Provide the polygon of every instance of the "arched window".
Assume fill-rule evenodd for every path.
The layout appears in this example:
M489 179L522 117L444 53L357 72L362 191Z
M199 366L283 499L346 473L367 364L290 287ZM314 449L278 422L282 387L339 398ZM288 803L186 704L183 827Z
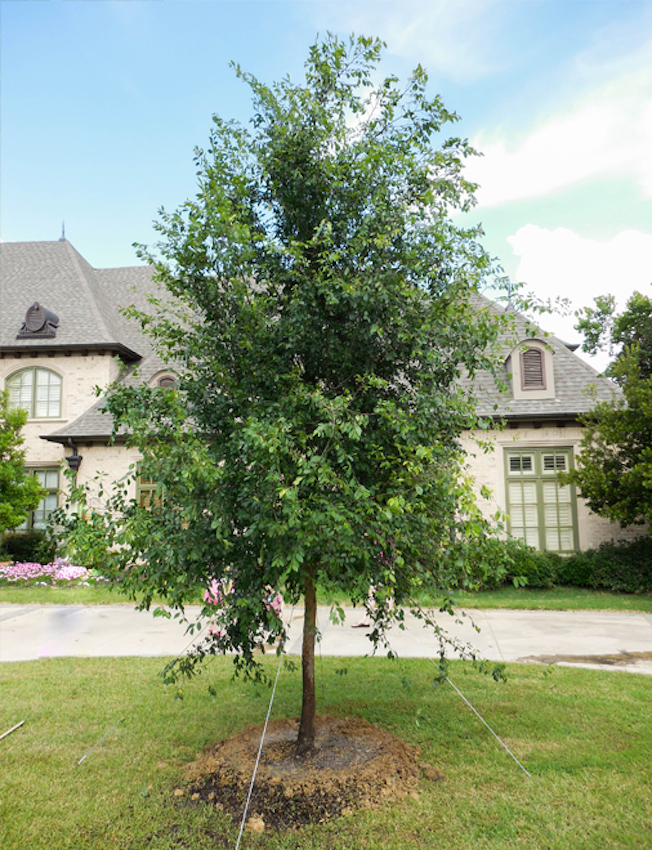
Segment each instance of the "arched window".
M9 403L11 408L20 408L27 411L29 418L57 418L61 417L62 381L61 377L53 371L38 367L31 367L15 372L6 379L6 388L9 393Z
M157 381L157 386L164 388L174 388L177 384L177 380L175 376L171 375L164 375L159 377Z

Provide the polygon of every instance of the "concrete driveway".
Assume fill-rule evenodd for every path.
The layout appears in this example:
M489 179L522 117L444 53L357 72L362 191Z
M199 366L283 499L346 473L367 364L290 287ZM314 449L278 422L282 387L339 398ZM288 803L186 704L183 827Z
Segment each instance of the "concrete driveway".
M437 612L434 616L437 623L461 643L470 645L480 657L488 660L551 663L652 674L652 615L631 613L470 610L460 611L456 618ZM78 606L0 604L0 662L9 662L63 656L88 657L117 656L175 656L184 653L195 640L186 633L186 625L174 619L155 618L149 613L136 611L128 605ZM366 637L368 629L352 628L364 614L360 609L346 608L344 625L330 623L328 608L319 607L318 628L321 634L318 652L326 656L353 656L369 654L374 649ZM437 657L438 645L431 631L407 612L405 629L393 628L388 635L391 648L401 657ZM286 608L284 618L289 626L288 652L300 654L304 610ZM189 608L189 616L196 614L200 608Z

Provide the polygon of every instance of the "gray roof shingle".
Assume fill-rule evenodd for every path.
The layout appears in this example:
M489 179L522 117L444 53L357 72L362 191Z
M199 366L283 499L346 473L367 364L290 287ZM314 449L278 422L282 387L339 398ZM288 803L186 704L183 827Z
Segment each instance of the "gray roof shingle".
M125 360L136 360L151 353L151 345L135 323L125 318L118 308L132 304L145 307L147 294L155 289L150 268L146 266L117 269L97 270L90 266L68 241L52 242L0 243L0 350L7 352L25 350L57 350L104 346L122 353ZM55 339L16 338L24 321L26 312L35 301L60 317Z
M500 341L505 368L504 377L508 378L507 359L518 343L525 342L534 335L552 351L555 388L555 397L548 399L516 399L498 389L492 375L487 371L479 372L471 382L468 378L463 379L466 388L472 391L477 401L477 410L482 416L521 419L569 419L590 411L597 401L609 401L621 395L620 389L610 380L605 378L573 352L565 342L541 329L535 331L531 322L522 315L514 312L514 335L502 334ZM482 298L483 305L498 313L506 312L501 308Z
M167 366L155 353L151 342L136 322L123 316L119 308L131 305L147 310L147 296L158 291L149 266L140 266L110 269L93 269L66 239L52 242L0 243L0 352L71 350L87 347L104 347L117 353L128 363L137 364L138 378L130 368L121 380L148 381L158 371ZM498 390L494 378L487 372L479 372L471 382L467 377L461 381L477 400L479 413L484 416L520 419L568 419L589 411L597 400L609 400L620 393L618 388L574 354L564 342L541 331L541 337L554 353L555 399L514 399ZM102 399L91 404L84 415L44 438L59 442L75 439L106 440L112 433L112 417L102 412ZM55 339L16 339L28 308L36 301L60 317ZM503 335L501 343L505 361L517 342L528 339L528 322L523 316L515 313L516 339ZM495 312L504 311L481 296L478 304Z
M150 266L141 266L107 269L93 269L66 239L50 242L0 243L0 353L54 353L88 349L104 349L119 356L130 365L121 380L146 381L167 366L155 352L150 339L141 330L137 322L124 316L120 308L132 305L147 310L149 294L158 294ZM44 439L65 443L69 439L107 440L112 434L112 418L101 411L102 400L89 399L89 408L84 414L57 431L44 435ZM26 313L35 301L58 316L59 322L55 338L16 338L24 322ZM134 364L138 370L138 377L134 378Z

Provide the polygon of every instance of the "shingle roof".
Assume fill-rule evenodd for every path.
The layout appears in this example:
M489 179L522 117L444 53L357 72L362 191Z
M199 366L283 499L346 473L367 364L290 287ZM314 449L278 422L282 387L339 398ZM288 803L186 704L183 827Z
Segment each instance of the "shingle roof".
M128 369L122 380L148 381L166 366L155 352L149 338L143 334L137 322L122 315L119 308L134 305L140 309L147 309L147 296L157 292L150 266L141 266L107 269L93 269L66 239L50 242L0 243L0 352L59 352L103 348L119 355L125 362L137 365L138 377L134 378L134 368ZM101 398L78 418L57 431L44 435L44 439L65 443L69 439L107 440L112 434L112 418L102 411ZM16 338L25 319L26 312L35 301L58 316L59 322L55 338Z
M134 304L145 307L146 295L154 289L151 269L145 266L116 269L97 270L90 266L67 240L54 242L0 243L0 351L38 350L57 350L104 346L115 350L127 360L135 360L151 353L151 345L134 323L120 314L119 307ZM28 309L35 301L60 317L55 339L16 339Z
M515 312L515 337L506 333L501 336L501 346L505 363L505 380L508 376L507 360L517 343L527 341L534 334L552 351L555 386L555 397L548 399L515 399L499 390L492 375L487 372L479 372L472 382L467 379L463 382L476 398L478 411L482 416L528 419L568 419L590 411L597 401L609 401L622 392L611 380L605 378L573 352L572 347L553 335L549 335L543 330L533 331L532 322ZM491 304L491 309L497 312L505 312L499 307ZM491 303L484 299L484 307Z
M156 372L166 368L136 322L124 317L118 308L132 304L141 309L147 309L147 296L156 290L150 267L142 266L108 269L93 269L65 239L53 242L0 243L0 352L74 349L88 347L105 347L117 351L126 361L137 362L138 379L130 369L122 380L149 381ZM494 378L487 372L479 372L471 383L468 378L462 381L476 397L480 415L509 418L568 419L589 411L597 400L610 400L620 390L573 353L563 341L542 332L541 337L554 353L555 399L514 399L498 390ZM102 401L98 399L82 416L45 438L65 443L69 439L106 440L112 433L112 418L101 411ZM16 339L28 308L36 301L58 315L60 320L55 339ZM527 320L515 313L516 339L503 335L501 341L505 361L517 342L528 339ZM482 297L481 305L499 313L503 310Z
M103 411L104 400L100 399L79 417L57 431L41 436L44 440L63 444L67 444L68 440L105 443L113 434L113 419L111 415ZM124 435L124 429L120 429L119 435Z

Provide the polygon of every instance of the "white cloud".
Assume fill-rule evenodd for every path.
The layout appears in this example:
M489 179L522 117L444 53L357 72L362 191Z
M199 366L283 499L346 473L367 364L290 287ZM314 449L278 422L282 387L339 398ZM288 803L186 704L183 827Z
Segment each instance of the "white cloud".
M372 2L324 3L322 9L312 6L311 10L319 24L332 28L335 19L340 30L376 35L388 43L389 52L413 62L417 59L433 76L442 75L458 83L470 83L504 67L507 61L498 41L490 36L501 27L501 0L458 0L454 3L449 0L403 0L399 3L372 0Z
M477 197L480 206L495 206L509 201L542 196L587 178L599 176L634 177L644 198L652 198L652 66L648 60L647 65L601 85L574 103L561 114L554 115L531 131L517 146L510 146L505 138L491 139L475 138L472 144L484 153L484 157L472 160L467 167L467 178L481 185ZM652 41L648 47L652 56Z
M636 290L652 297L652 235L633 230L625 230L606 241L583 237L568 229L562 228L551 230L528 224L507 239L519 261L515 278L524 282L526 291L534 291L541 299L569 298L574 309L593 305L594 296L610 293L615 296L618 310L622 310L629 296ZM567 341L581 341L573 326L576 321L573 316L545 316L540 320L543 326ZM602 369L606 363L606 358L601 358L593 364Z

